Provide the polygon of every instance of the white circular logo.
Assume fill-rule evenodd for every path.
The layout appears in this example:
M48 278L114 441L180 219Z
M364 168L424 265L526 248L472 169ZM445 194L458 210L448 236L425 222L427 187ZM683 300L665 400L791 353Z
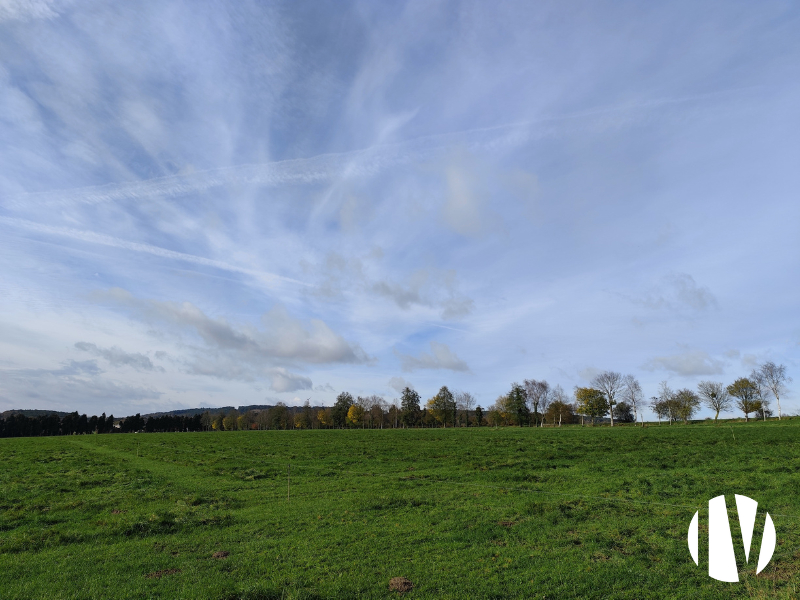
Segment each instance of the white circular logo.
M739 578L725 499L723 495L710 499L708 528L709 532L708 559L709 576L722 582L738 582ZM750 547L757 513L758 502L746 496L735 495L736 506L743 543L746 562L749 562ZM772 557L776 542L776 535L774 525L769 513L766 513L763 533L756 571L756 575L764 569ZM698 535L699 511L694 514L689 526L688 535L688 546L694 562L699 565Z

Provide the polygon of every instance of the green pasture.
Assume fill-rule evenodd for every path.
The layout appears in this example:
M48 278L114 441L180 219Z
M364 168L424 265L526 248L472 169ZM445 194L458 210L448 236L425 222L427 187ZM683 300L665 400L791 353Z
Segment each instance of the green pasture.
M397 598L388 580L403 575L415 585L403 598L787 598L796 596L800 579L800 419L768 422L648 426L474 429L271 431L105 435L0 439L0 598L188 598L235 599ZM740 584L718 583L708 577L701 524L701 565L694 566L685 543L689 522L696 509L703 515L709 498L725 493L734 524L734 492L759 500L759 514L749 566L745 566L738 526L732 526L737 555L744 573ZM771 513L779 536L775 556L763 574L754 574L764 510Z

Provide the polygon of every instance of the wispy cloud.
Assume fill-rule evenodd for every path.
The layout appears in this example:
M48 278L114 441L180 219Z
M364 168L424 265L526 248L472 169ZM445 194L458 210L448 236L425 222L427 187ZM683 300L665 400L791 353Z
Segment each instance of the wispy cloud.
M59 369L7 369L2 371L0 393L13 408L34 408L68 410L73 410L78 406L90 406L98 412L108 412L110 407L130 404L134 402L146 400L155 401L161 397L162 393L150 387L131 385L108 378L98 367L95 360L88 361L67 361Z
M262 330L252 326L237 326L222 318L212 318L189 302L177 303L138 298L126 290L115 288L95 295L96 300L109 302L128 309L139 318L194 331L209 347L224 351L235 351L252 360L274 359L316 364L335 363L363 363L372 360L358 345L350 344L340 335L331 330L324 322L318 319L310 319L306 324L292 317L283 306L276 306L261 316Z
M408 381L401 377L393 376L388 382L389 387L390 387L397 392L400 393L407 387L414 390L414 386Z
M115 346L110 348L100 348L95 344L87 342L78 342L74 344L77 349L104 358L111 366L128 366L140 371L159 371L164 372L164 368L153 364L150 358L140 353L128 353Z
M145 253L167 259L182 261L227 271L249 275L263 283L272 284L283 282L299 285L307 285L300 281L287 277L234 265L220 261L166 249L151 245L123 240L110 236L89 231L47 225L17 218L0 216L0 223L27 230L31 232L65 237L83 242L102 245L137 252Z
M686 273L673 273L663 276L659 284L643 295L632 300L637 303L647 308L657 310L663 309L672 310L688 310L700 312L718 307L718 301L709 288L698 284L692 276Z
M693 349L688 349L683 352L671 355L654 357L641 366L647 370L665 370L680 376L688 376L717 375L723 373L725 365L724 361L714 358L704 351Z
M487 399L524 377L560 377L574 385L586 364L640 374L645 389L667 373L688 382L700 372L731 378L755 355L800 365L800 346L785 333L793 318L798 253L788 251L800 213L791 196L800 91L786 76L800 60L797 11L775 2L733 6L720 1L698 11L674 3L592 4L577 12L559 3L412 2L398 5L344 1L304 11L295 3L85 2L46 0L0 0L0 284L0 366L41 370L39 379L118 388L119 406L257 403L266 395L328 402L335 390L378 394L409 382L394 376L404 368L424 396L446 382ZM47 392L74 401L72 392L53 383ZM666 52L679 30L682 52Z
M3 0L0 4L0 22L18 20L24 21L38 19L51 19L59 16L61 7L69 2L56 0Z

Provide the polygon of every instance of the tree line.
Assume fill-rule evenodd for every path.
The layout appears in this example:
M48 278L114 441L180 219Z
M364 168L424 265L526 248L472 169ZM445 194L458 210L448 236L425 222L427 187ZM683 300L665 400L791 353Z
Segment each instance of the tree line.
M0 437L27 437L116 433L149 432L203 431L203 426L200 414L192 416L161 415L144 417L139 414L115 420L113 414L106 417L105 413L89 417L74 412L63 416L54 413L34 416L28 416L21 414L12 414L0 420Z
M784 366L769 361L757 366L748 377L740 377L730 384L702 380L694 391L688 388L672 390L666 381L660 383L657 394L646 403L641 385L634 376L608 371L597 374L587 387L575 387L571 397L558 385L552 386L545 380L525 379L522 384L512 382L510 390L484 409L470 392L451 391L446 385L424 403L417 391L407 386L393 402L376 395L355 397L348 392L339 393L333 407L311 407L308 401L301 407L290 407L282 403L266 408L249 408L243 412L233 409L216 413L210 410L193 415L133 415L115 421L113 415L87 416L73 412L60 417L56 414L29 416L14 414L0 420L0 437L44 436L101 433L313 429L502 426L558 426L565 424L607 422L644 424L643 409L647 406L655 413L658 421L689 423L701 406L713 410L715 422L721 412L741 411L748 422L751 415L764 420L773 416L771 401L776 400L778 420L782 417L781 398L785 396L787 383L792 381Z

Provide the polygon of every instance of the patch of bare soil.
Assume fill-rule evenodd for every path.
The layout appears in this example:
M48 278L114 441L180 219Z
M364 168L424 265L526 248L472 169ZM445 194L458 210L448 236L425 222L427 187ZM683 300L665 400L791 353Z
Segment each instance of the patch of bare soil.
M217 551L211 556L216 559L221 559L225 558L229 556L229 552L227 551Z
M511 527L517 524L513 521L499 521L498 524L505 527Z
M395 577L390 580L389 585L389 591L396 591L402 594L409 591L413 588L413 584L408 578L404 577Z
M793 557L794 560L790 561L783 560L770 563L763 571L755 577L775 581L786 581L793 577L800 569L800 552L796 552Z
M145 575L146 578L156 578L158 579L164 576L174 574L182 571L179 569L167 569L165 570L161 570L150 573Z

